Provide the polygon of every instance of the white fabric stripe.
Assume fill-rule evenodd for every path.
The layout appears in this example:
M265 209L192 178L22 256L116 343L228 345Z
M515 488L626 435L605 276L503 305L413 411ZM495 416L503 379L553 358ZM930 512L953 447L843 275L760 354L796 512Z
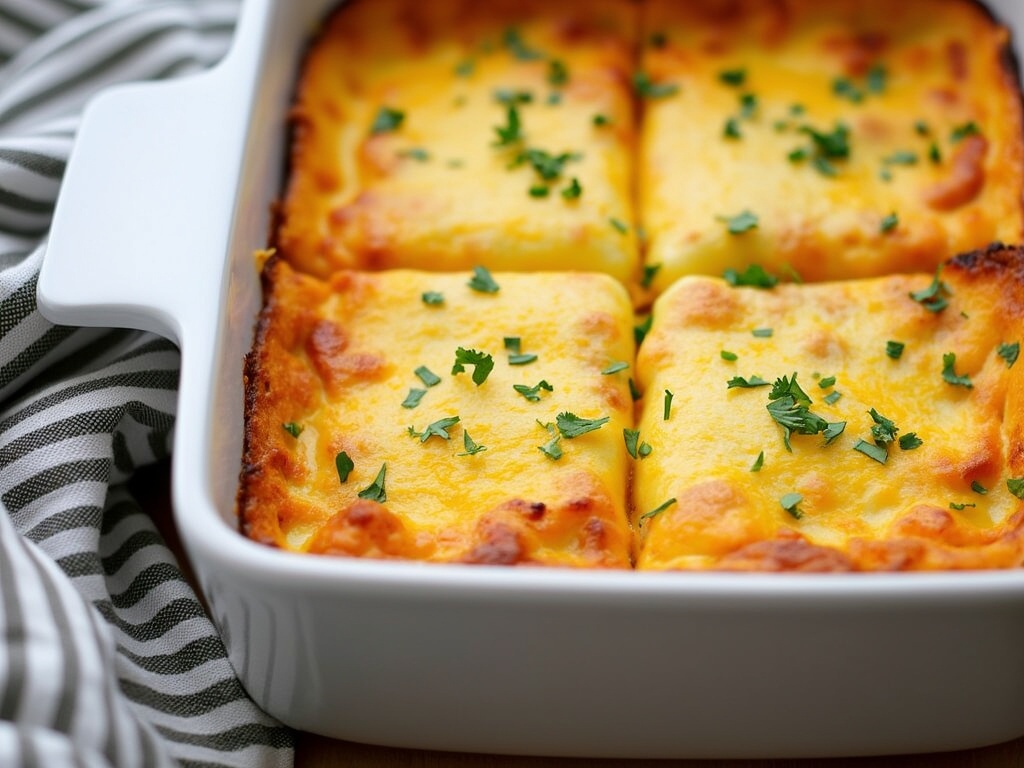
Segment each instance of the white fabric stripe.
M147 641L140 641L126 634L119 633L119 644L124 650L140 656L150 656L176 653L188 644L211 634L208 620L202 617L194 617L178 623L166 633L160 637Z
M22 456L16 461L6 467L0 476L0 495L37 475L41 466L55 466L73 460L86 460L94 458L107 458L111 455L109 434L95 434L74 437L50 444Z
M200 735L215 735L236 726L245 713L246 707L252 707L245 699L240 699L224 705L200 716L192 717L180 716L142 705L147 713L147 719L157 728L168 728L173 730L194 733ZM273 721L267 717L262 724L273 725ZM219 681L220 677L209 680L211 684ZM230 673L224 677L231 677Z

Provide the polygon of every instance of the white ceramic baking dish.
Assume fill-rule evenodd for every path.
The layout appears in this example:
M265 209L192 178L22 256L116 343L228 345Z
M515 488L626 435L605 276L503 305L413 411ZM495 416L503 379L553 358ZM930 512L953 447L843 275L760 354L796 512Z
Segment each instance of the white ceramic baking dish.
M290 555L245 540L236 530L235 501L242 437L242 365L261 298L252 253L267 242L269 207L280 191L287 130L284 118L306 39L335 0L248 0L231 54L213 72L182 81L121 87L100 96L87 111L62 190L39 287L40 305L50 319L64 324L129 326L154 330L182 344L183 366L173 468L175 520L231 659L256 702L290 726L344 739L399 746L509 753L615 757L747 757L847 755L947 750L995 743L1024 734L1024 572L815 576L580 572L371 562ZM1024 40L1024 8L1015 0L989 4Z

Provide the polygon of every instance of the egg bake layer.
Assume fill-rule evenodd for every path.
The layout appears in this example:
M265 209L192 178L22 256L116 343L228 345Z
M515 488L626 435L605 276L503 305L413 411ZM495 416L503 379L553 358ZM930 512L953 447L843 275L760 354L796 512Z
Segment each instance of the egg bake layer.
M640 143L639 210L649 241L647 264L660 266L655 285L662 289L683 274L716 274L755 262L777 273L791 266L806 280L832 280L931 269L951 256L995 241L1018 242L1022 232L1022 129L1020 92L1007 31L970 0L869 0L695 1L648 0L643 5L645 40L641 66L651 79L673 90L645 100Z
M627 458L622 435L634 416L629 381L634 353L633 315L625 289L608 276L593 274L430 273L402 270L373 273L338 272L327 282L295 272L281 259L272 259L263 271L267 301L260 318L256 346L247 359L246 438L239 506L242 531L255 540L289 550L338 555L499 564L525 563L601 567L629 567L631 544L626 509Z
M934 569L1011 567L1024 564L1024 476L1024 366L1017 364L1024 312L1024 250L995 246L956 258L938 277L905 275L818 285L781 285L768 290L729 287L722 279L685 277L656 301L653 326L638 353L637 373L645 394L638 432L654 451L636 463L634 490L639 569L815 570Z

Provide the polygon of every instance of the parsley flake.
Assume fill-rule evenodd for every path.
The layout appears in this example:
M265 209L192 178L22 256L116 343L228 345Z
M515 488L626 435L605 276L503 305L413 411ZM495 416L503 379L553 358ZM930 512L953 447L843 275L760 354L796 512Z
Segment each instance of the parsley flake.
M773 336L773 328L758 328L752 329L751 333L754 337L761 338L769 338Z
M774 287L779 283L779 278L769 273L759 264L750 264L742 273L732 268L727 268L723 273L723 277L729 285L735 287L742 286L769 289Z
M477 444L470 436L468 432L464 430L463 435L463 440L465 451L456 455L461 456L471 456L483 451L487 450L486 446Z
M829 377L824 377L819 380L818 383L819 388L826 389L835 385L836 381L836 376L827 376Z
M474 369L472 376L473 382L478 386L482 385L488 377L494 366L493 357L489 354L473 349L466 349L460 346L455 352L455 362L451 371L452 375L456 375L465 371L465 365L472 365Z
M627 369L630 367L628 362L622 361L614 361L607 367L601 371L601 375L610 375Z
M412 159L421 162L428 162L430 159L430 154L423 148L414 147L408 149L402 150L397 153L399 157Z
M810 411L812 402L797 382L797 375L794 371L792 378L784 376L776 380L769 394L769 402L766 407L772 417L783 429L784 444L787 450L792 452L790 437L792 433L811 435L820 433L829 428L830 424L826 420Z
M832 86L833 94L839 97L844 98L854 103L860 103L864 98L864 93L851 79L844 77L839 77L834 80Z
M796 519L801 519L803 515L797 506L805 500L801 493L792 492L784 495L780 498L780 504L784 510Z
M592 124L596 127L602 127L607 126L611 124L611 120L608 116L601 113L599 113L592 116Z
M618 232L623 235L628 233L629 228L627 224L619 219L611 216L608 220L609 224Z
M988 493L988 489L976 480L971 482L971 490L981 495L985 495Z
M473 271L473 277L466 283L472 290L483 293L495 294L499 291L500 287L493 278L490 272L484 266L474 266Z
M887 450L883 447L860 439L853 445L853 450L860 452L872 459L882 464L886 463L888 456Z
M651 329L653 322L653 315L649 315L643 322L638 325L634 326L634 333L635 343L640 346L647 334Z
M871 432L877 445L881 446L895 441L897 432L900 431L893 421L885 417L873 408L868 412L875 424L871 428Z
M670 418L671 412L671 407L674 395L671 390L665 389L664 391L663 420L667 422Z
M737 354L723 349L720 351L720 355L721 359L731 362L734 362L739 359Z
M542 58L542 54L538 51L527 46L522 39L518 30L514 26L505 30L503 38L503 46L516 58L523 61L536 60Z
M1018 359L1020 348L1020 342L1014 342L1012 343L1001 343L998 347L997 352L998 356L1006 362L1008 368L1011 368Z
M559 444L561 437L554 432L553 425L541 423L538 419L538 423L552 435L552 439L542 446L537 447L547 457L555 461L559 460L562 456L563 452Z
M741 86L745 84L747 73L745 67L720 71L718 77L719 81L727 85L734 86Z
M923 441L912 431L901 436L898 441L899 446L901 450L913 450L923 445Z
M762 449L759 453L755 460L751 466L749 471L754 473L759 472L762 468L764 464L764 452Z
M419 438L421 443L425 443L429 438L435 436L445 440L449 440L450 436L447 430L459 423L461 417L455 416L440 419L427 425L423 432L417 432L413 427L409 427L409 435L415 437Z
M354 462L344 450L336 454L335 460L335 464L340 483L346 483L350 473L354 468Z
M380 107L371 126L370 132L374 135L393 132L399 129L405 118L405 112L387 107Z
M553 388L546 380L542 380L532 387L525 385L517 384L513 385L513 389L524 397L528 402L539 402L541 398L540 393L541 389L552 393Z
M567 439L573 439L587 433L598 429L609 421L609 417L603 417L596 419L585 419L577 416L570 412L561 412L556 417L557 428L561 436Z
M405 399L401 404L402 407L409 409L416 408L428 390L415 388L410 388L409 392Z
M953 295L951 289L940 279L941 265L937 270L930 285L918 291L911 292L909 295L911 299L919 303L930 312L937 313L945 309L948 305L948 298Z
M533 185L528 190L529 197L542 198L549 196L550 189L544 185Z
M523 136L521 129L521 123L517 109L514 105L510 105L507 110L506 115L506 125L493 127L498 136L498 140L494 142L494 146L501 147L512 145L522 140Z
M644 521L652 519L666 510L678 501L674 498L670 498L656 508L640 516L638 524L642 525Z
M950 510L961 511L968 507L973 507L971 508L978 506L974 503L956 503L950 502L949 506Z
M359 498L375 501L379 503L385 503L387 498L385 488L386 463L383 463L375 479L371 485L361 491L357 494Z
M656 275L660 270L662 266L659 262L658 264L646 265L643 268L643 273L640 285L645 288L649 288Z
M1008 489L1011 494L1020 499L1024 499L1024 478L1008 478L1006 484Z
M469 77L474 73L475 67L475 62L471 59L464 59L455 66L454 70L455 76L464 77Z
M421 301L428 306L436 306L444 304L444 297L442 293L434 291L428 291L421 294Z
M638 458L639 437L640 433L639 430L634 430L626 428L628 429L623 429L624 440L627 452L634 460Z
M583 189L576 177L572 177L569 185L561 190L561 194L564 199L569 200L578 199L582 194Z
M961 125L953 128L950 135L950 142L956 143L969 136L980 134L980 129L976 123L971 120Z
M917 154L909 151L897 151L882 159L883 164L888 165L895 165L912 166L917 164L918 160Z
M974 387L968 374L957 375L955 371L955 365L956 357L955 353L950 352L943 355L943 362L942 377L948 383L955 386L961 386L970 389Z
M824 438L825 436L826 445L830 444L844 432L847 423L845 422L839 422L829 423L825 429L821 431ZM826 402L829 398L825 398Z
M420 366L414 370L414 374L428 387L431 387L435 386L441 382L441 378L424 366Z
M660 99L670 97L678 93L679 89L678 85L671 83L654 83L646 72L638 71L633 74L632 82L635 93L642 98L651 99Z
M899 220L896 212L892 212L881 219L879 230L883 234L891 232L898 226Z
M628 384L631 397L632 401L635 402L639 400L642 396L636 386L634 380L630 377L628 380Z
M823 400L826 404L831 405L835 404L842 396L841 392L833 391L824 397Z
M929 148L928 153L929 160L934 164L940 164L942 160L942 156L937 143L932 142Z
M281 427L294 438L298 438L304 429L303 426L295 422L282 423Z
M867 88L869 92L877 94L885 91L887 76L887 70L881 64L875 64L868 71L865 79Z
M754 375L747 379L737 376L732 378L727 381L727 389L738 388L755 388L763 386L768 386L770 383L756 375Z
M728 233L736 235L741 234L758 227L758 216L746 209L734 216L721 216L715 217L720 221L726 223Z
M905 344L897 341L890 340L886 342L886 355L894 360L900 359L905 348Z
M723 126L722 134L723 138L734 139L742 139L742 134L739 125L739 121L733 117L728 117Z
M569 80L569 72L564 62L558 59L551 59L548 63L548 67L547 80L550 85L557 87L565 85Z

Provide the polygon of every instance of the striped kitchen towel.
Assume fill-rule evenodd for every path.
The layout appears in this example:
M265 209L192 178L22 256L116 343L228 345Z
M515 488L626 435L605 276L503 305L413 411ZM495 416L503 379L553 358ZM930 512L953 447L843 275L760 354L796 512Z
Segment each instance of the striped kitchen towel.
M49 324L35 308L35 288L55 200L83 105L98 90L113 83L184 75L208 67L225 53L238 9L238 0L0 0L0 766L289 766L292 761L291 735L249 700L228 661L223 644L154 527L124 488L134 468L167 455L174 422L179 356L175 346L159 337L136 331L68 328Z

